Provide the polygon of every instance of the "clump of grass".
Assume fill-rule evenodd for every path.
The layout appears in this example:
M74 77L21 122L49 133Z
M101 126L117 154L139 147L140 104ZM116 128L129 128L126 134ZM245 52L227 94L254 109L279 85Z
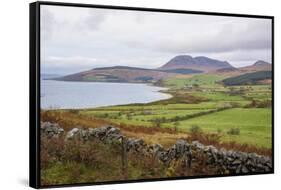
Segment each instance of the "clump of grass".
M190 133L190 135L187 140L190 142L194 141L198 141L206 145L212 145L216 146L220 144L221 143L220 139L221 140L222 135L217 133L203 133L201 130L197 129L196 128L195 132Z
M191 134L198 134L202 132L202 129L197 125L192 125L190 129Z
M188 140L189 141L198 141L204 144L209 145L214 145L220 144L220 140L222 136L221 134L217 133L204 133L202 129L197 125L192 125L190 129L190 134Z
M238 128L232 128L228 130L227 133L229 135L240 135L240 129Z
M221 134L222 133L222 129L218 128L217 131L218 134Z

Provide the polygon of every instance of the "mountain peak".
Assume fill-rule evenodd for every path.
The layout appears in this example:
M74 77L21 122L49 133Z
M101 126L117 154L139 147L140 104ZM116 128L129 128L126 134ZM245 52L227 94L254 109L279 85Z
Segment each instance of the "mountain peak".
M192 59L192 56L188 55L178 55L173 58L185 58Z
M193 56L185 55L179 55L177 56L176 56L169 61L168 63L170 62L171 64L171 62L176 65L181 65L186 63L187 62L192 62L194 65L194 61L192 57Z
M173 58L164 65L158 69L166 70L173 69L193 69L200 70L206 72L219 69L226 68L234 68L227 62L209 58L204 56L198 56L193 58L192 56L188 55L178 55Z
M265 65L269 65L271 64L262 60L259 60L257 61L252 65L256 66Z

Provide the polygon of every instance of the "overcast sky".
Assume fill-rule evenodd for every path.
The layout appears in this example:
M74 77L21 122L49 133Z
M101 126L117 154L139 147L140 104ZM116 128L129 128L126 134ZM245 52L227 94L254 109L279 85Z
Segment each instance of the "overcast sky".
M136 11L131 11L57 6L41 5L41 63L42 73L57 74L68 74L99 67L122 65L137 67L154 68L161 66L175 56L184 54L194 56L205 56L223 61L227 61L235 67L239 67L252 64L258 60L264 60L271 63L271 20L265 19L230 17L216 16L163 13Z

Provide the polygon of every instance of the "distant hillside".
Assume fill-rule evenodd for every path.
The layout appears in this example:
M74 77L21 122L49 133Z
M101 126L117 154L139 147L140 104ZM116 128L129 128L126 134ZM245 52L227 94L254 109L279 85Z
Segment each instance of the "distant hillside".
M217 74L225 76L230 77L238 76L243 74L256 72L259 71L271 71L272 69L272 65L269 63L259 60L261 61L257 61L253 64L252 65L238 68L225 68L219 69L215 71L213 71L210 73Z
M271 71L272 69L272 65L270 63L260 60L256 62L253 65L239 68L240 71L243 72L249 72L264 71Z
M206 72L212 71L224 68L234 68L229 63L225 61L221 61L217 60L202 56L196 57L194 57L194 58L188 55L180 55L173 58L168 62L158 69L162 70L181 69L189 69L200 70Z
M204 72L200 70L188 69L172 69L168 70L160 70L163 72L171 73L186 74L193 74L200 73Z
M65 76L58 79L58 80L69 81L86 81L107 82L141 82L139 83L146 82L154 82L164 78L171 77L177 75L177 74L178 73L161 71L153 69L148 69L132 67L122 66L115 66L117 67L112 67L98 68L70 75Z
M221 81L226 85L230 85L228 86L235 85L241 85L254 84L258 84L260 80L261 81L262 81L273 78L272 77L272 72L270 71L257 71L259 72L249 73L233 77L227 78Z
M220 73L224 73L231 72L239 71L239 69L233 67L231 68L224 68L216 70L216 72Z
M239 75L259 71L271 71L271 64L263 61L258 61L250 66L240 68L236 68L232 66L226 61L221 61L202 56L197 57L193 57L186 55L180 55L175 57L161 67L156 69L151 69L134 67L124 66L118 66L97 68L82 72L73 74L58 78L55 80L72 81L82 81L105 82L125 82L140 83L157 82L158 80L176 76L181 75L194 74L206 72L220 75L228 77L238 76Z

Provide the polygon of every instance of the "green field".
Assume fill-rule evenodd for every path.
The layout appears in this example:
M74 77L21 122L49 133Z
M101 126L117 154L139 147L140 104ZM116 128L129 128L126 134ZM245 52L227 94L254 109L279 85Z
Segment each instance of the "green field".
M166 86L179 89L180 88L190 87L193 85L205 86L209 87L214 86L218 86L216 82L217 82L225 78L226 77L215 75L209 75L203 74L199 74L197 75L192 76L194 77L186 78L172 78L165 81L164 83Z
M187 130L196 125L201 127L204 131L211 132L217 132L219 131L224 134L223 140L232 140L237 141L241 143L247 143L259 146L266 147L271 147L271 127L272 129L271 120L271 109L265 108L255 108L251 109L237 108L232 109L203 116L180 122L180 128ZM227 135L227 133L230 129L234 129L237 128L241 131L239 135Z
M271 131L272 127L271 123L271 85L251 85L229 86L224 86L220 81L226 77L204 74L199 74L188 78L171 78L164 81L164 85L170 88L165 92L172 94L173 98L166 100L145 104L135 104L115 106L104 107L93 109L80 110L79 114L90 117L104 119L114 123L131 125L136 127L140 126L147 127L175 128L183 132L189 133L192 126L197 126L201 129L203 133L217 133L222 135L222 141L235 141L236 143L253 145L258 147L271 148ZM230 133L235 130L239 131L234 134Z

